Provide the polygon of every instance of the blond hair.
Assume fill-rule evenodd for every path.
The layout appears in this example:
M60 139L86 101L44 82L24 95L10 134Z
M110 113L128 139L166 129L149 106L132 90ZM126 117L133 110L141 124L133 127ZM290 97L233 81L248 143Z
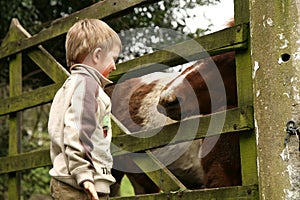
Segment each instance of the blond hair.
M114 45L118 45L121 49L121 41L117 33L110 27L104 22L98 19L84 19L75 23L69 30L66 37L66 44L65 42L67 64L69 67L76 63L81 63L89 53L96 48L99 47L105 52L106 52L114 47Z

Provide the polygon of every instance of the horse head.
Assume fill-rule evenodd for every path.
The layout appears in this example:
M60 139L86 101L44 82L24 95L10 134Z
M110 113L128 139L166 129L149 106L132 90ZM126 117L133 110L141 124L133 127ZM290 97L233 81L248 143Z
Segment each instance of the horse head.
M237 93L235 65L235 52L230 52L199 60L193 65L189 67L164 87L160 96L157 108L159 112L163 113L172 119L179 120L193 115L206 114L226 109L228 106L233 107L237 107Z

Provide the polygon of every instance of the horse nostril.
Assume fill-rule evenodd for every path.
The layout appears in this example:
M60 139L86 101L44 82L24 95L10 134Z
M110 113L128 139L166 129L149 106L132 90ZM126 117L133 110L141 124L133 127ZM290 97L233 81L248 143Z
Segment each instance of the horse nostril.
M180 98L176 98L176 95L175 98L172 98L172 101L167 101L165 100L160 102L157 106L158 112L159 112L169 117L174 120L180 120L182 115L181 116L180 102L183 100Z
M182 98L174 96L176 97L171 100L173 101L169 101L168 106L171 107L176 107L176 109L179 105L180 107L180 103L182 100Z
M161 97L159 100L158 105L162 107L165 107L163 106L167 104L164 97Z
M165 107L160 104L159 104L155 107L157 107L158 112L166 116L167 116L167 112L165 108Z

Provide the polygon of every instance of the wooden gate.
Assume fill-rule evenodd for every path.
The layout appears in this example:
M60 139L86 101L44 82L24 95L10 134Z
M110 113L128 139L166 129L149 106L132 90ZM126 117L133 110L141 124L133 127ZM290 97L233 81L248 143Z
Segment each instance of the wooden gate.
M249 24L250 14L248 1L240 0L235 0L235 26L230 28L194 39L211 55L232 51L236 51L238 98L239 104L237 108L227 111L222 133L213 133L211 134L240 133L240 150L242 169L242 186L221 188L205 190L188 190L146 150L151 148L165 145L169 143L169 139L177 133L169 130L177 130L179 123L171 124L164 128L157 134L150 138L140 138L125 134L126 130L113 117L113 143L123 149L131 152L142 151L148 152L145 156L134 160L142 169L146 167L145 163L162 166L160 170L146 174L162 189L163 193L130 197L120 197L112 199L174 199L259 199L256 134L254 124L252 64L250 46L250 33ZM71 15L57 20L48 28L33 36L27 33L15 18L11 24L9 31L0 48L0 60L10 56L9 73L10 98L1 99L0 110L0 115L9 115L9 143L8 156L0 158L0 174L9 173L9 189L8 193L9 199L20 199L18 172L28 169L51 165L49 149L41 150L25 153L20 152L19 147L21 138L19 136L20 114L23 110L51 102L56 92L69 74L40 44L64 34L77 20L85 18L104 18L108 19L125 11L130 8L155 1L137 0L126 1L120 0L107 0L93 5ZM161 50L120 64L110 77L115 81L130 69L141 66L150 72L156 70L150 65L144 63L161 63L169 66L185 62L182 58L169 52L182 51L185 57L196 59L202 58L204 54L189 48L189 41L168 47L169 51ZM53 84L27 92L22 92L21 78L22 80L22 56L24 52L33 61L53 80ZM196 137L187 135L177 141L191 139L189 140L205 137L211 117L218 117L219 113L201 118ZM126 152L118 149L112 149L113 156L121 155Z

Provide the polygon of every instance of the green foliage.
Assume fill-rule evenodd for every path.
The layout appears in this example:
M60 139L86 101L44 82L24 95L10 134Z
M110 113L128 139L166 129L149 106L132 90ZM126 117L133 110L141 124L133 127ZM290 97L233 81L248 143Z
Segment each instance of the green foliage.
M49 103L48 105L45 105L26 110L22 113L23 115L23 127L22 136L23 134L22 141L22 152L26 152L34 150L45 147L49 147L50 143L50 139L47 130L47 124L49 113L50 107Z
M51 177L50 177L48 172L50 168L51 167L45 167L41 168L37 168L32 170L27 170L23 172L22 173L22 181L21 183L22 187L22 191L23 199L29 199L32 194L50 194L49 185L50 187L50 181Z
M164 0L150 5L134 8L133 12L119 18L108 21L109 25L119 32L122 39L122 43L125 44L121 55L120 56L120 61L124 61L130 59L144 55L151 52L191 38L188 38L202 35L205 30L198 30L192 34L186 24L186 19L194 17L189 14L189 10L195 8L196 6L203 5L213 4L221 0L189 0L185 1L175 0Z
M4 38L9 26L10 22L12 18L18 18L21 23L27 30L33 34L50 24L52 20L62 17L81 9L94 3L94 0L70 0L66 1L60 0L0 0L0 17L1 18L0 27L6 28L0 31L0 38Z
M6 199L7 191L7 190L8 174L4 174L0 175L0 199L4 199L2 200Z
M8 29L9 25L10 22L13 17L20 19L22 19L22 24L26 27L34 25L40 23L38 14L39 12L34 5L32 0L13 0L15 1L7 0L4 0L0 1L0 9L1 7L0 18L1 18L0 27L5 28L0 31L0 37L3 38Z
M48 115L50 107L49 105L45 105L37 107L25 111L21 114L23 114L22 149L23 152L26 152L50 146L50 140L49 136L47 132L47 125ZM50 166L46 167L29 170L22 171L22 179L21 183L22 187L22 195L24 200L29 199L32 194L48 194L50 193L49 189L50 179L51 178L49 174Z
M0 117L0 125L1 129L0 134L0 156L5 156L7 155L8 147L8 133L9 129L8 124L8 117L6 116L2 116L4 117Z
M121 182L120 191L121 194L119 195L124 196L133 196L134 194L134 190L130 182L130 181L126 175L125 175L122 180Z
M1 117L0 118L0 128L1 126L0 135L0 156L5 156L7 155L8 147L8 118L7 116L3 116ZM3 174L1 175L0 176L0 199L5 199L6 192L7 190L7 186L8 176L7 174ZM6 91L1 90L0 91L4 92L2 93L4 96L5 92Z

